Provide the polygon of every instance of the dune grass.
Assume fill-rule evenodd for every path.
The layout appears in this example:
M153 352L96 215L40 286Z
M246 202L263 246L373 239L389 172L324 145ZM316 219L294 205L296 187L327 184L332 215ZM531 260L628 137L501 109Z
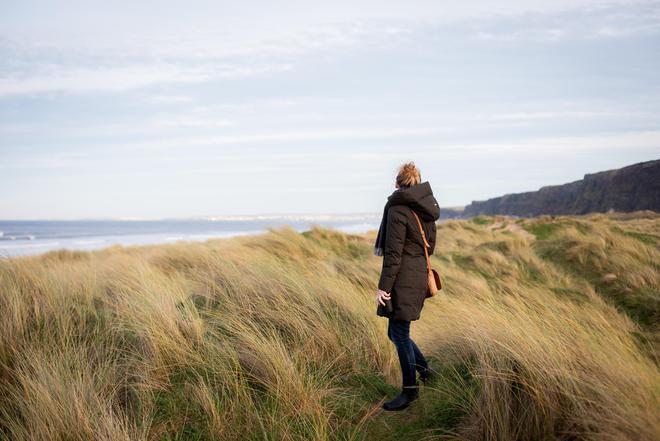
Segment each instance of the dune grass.
M93 252L62 251L0 261L0 438L15 440L387 440L409 439L504 440L654 440L660 438L660 371L658 367L660 280L660 215L645 213L521 219L483 216L476 221L449 221L438 225L438 240L433 262L443 278L444 290L427 301L420 320L412 323L412 336L430 359L437 376L408 410L394 414L380 410L381 402L397 393L400 377L396 351L386 335L386 320L376 316L373 294L382 259L371 255L375 233L352 235L318 227L302 234L286 227L249 237L141 247L115 247Z

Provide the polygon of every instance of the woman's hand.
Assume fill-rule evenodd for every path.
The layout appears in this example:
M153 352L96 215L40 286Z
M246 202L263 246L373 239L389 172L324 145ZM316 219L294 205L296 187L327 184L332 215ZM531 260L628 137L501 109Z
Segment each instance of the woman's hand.
M385 300L390 300L391 298L391 294L386 292L379 289L376 294L376 296L377 304L381 304L381 305L385 306Z

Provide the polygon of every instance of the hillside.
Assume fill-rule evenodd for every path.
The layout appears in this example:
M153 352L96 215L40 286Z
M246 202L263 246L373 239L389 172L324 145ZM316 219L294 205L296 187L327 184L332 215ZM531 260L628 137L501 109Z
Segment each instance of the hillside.
M502 440L655 440L660 438L660 376L658 352L660 313L660 214L644 213L548 217L516 220L508 217L481 217L438 224L438 244L432 261L443 277L444 290L427 301L420 321L412 323L412 336L427 354L438 378L420 392L420 399L404 412L393 414L379 410L383 400L394 394L400 381L396 353L386 334L386 320L375 315L374 292L382 259L371 255L375 232L356 236L319 228L301 234L290 228L273 229L266 234L195 243L113 248L92 252L62 251L0 262L0 440L396 440L405 439Z
M618 169L584 175L584 179L561 185L547 186L535 191L505 195L483 201L474 201L465 207L464 212L459 216L467 218L483 214L491 215L500 214L522 216L535 216L545 214L584 214L594 212L606 212L610 211L625 212L640 210L652 210L660 213L660 160L639 163ZM455 213L447 213L447 217L455 217Z

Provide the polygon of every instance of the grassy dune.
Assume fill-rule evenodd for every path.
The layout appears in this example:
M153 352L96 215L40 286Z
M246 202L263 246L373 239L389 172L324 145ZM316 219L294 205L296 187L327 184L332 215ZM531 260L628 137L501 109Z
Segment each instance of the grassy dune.
M115 247L95 252L54 252L39 256L0 261L0 438L15 440L383 440L414 439L521 440L655 440L660 438L660 376L658 351L660 330L660 215L640 214L520 219L485 217L439 224L434 265L444 278L443 294L427 301L420 320L412 324L412 335L428 356L438 379L421 391L420 399L403 413L380 412L380 402L395 393L400 380L396 352L386 336L386 320L376 316L373 295L382 260L371 254L375 232L360 237L320 228L301 234L285 227L256 236L192 243L139 247Z

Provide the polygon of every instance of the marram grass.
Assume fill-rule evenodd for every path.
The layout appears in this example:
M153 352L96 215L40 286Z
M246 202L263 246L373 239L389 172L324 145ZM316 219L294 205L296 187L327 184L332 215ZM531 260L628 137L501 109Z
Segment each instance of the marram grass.
M261 235L196 243L135 247L115 247L93 252L62 251L0 261L0 438L10 440L339 440L437 439L478 440L655 440L660 438L660 371L658 367L660 284L660 216L646 212L623 215L600 215L522 219L482 216L476 221L450 221L438 225L438 240L433 262L443 278L444 290L427 301L420 320L412 323L412 336L429 358L437 379L421 391L420 399L404 412L390 413L379 410L383 399L396 393L400 378L397 355L386 335L386 320L375 315L374 291L382 259L371 255L375 233L354 236L319 227L302 234L288 228L273 229Z

